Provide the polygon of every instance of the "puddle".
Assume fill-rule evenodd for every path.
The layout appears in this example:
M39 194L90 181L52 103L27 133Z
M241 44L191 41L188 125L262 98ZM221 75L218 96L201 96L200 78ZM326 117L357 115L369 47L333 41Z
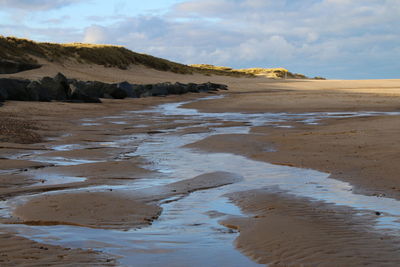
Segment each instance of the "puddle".
M17 153L11 155L7 155L5 158L9 159L18 160L28 159L29 161L29 158L34 157L38 155L50 152L50 150L47 150L43 149L41 150L37 150L21 151Z
M24 170L25 169L7 169L3 170L0 170L0 175L6 175L13 174L17 174Z
M87 122L89 123L81 123L82 126L98 126L103 124L101 123L91 123Z
M116 115L114 116L107 116L101 118L103 119L122 119L126 117L120 115Z
M162 178L146 179L120 186L99 186L90 190L111 188L126 191L155 186L191 178L206 173L221 171L231 172L244 177L243 181L222 187L195 192L184 198L177 198L162 202L163 212L159 219L150 226L142 229L127 231L101 230L67 226L50 226L46 227L18 226L20 234L38 241L75 248L90 248L121 256L120 263L129 266L135 265L146 266L162 265L167 266L190 266L194 263L198 266L248 266L257 265L235 249L233 243L238 234L217 223L227 215L242 216L241 211L223 196L228 193L267 187L275 188L294 195L351 207L360 210L360 214L380 211L376 231L384 229L394 234L399 233L400 227L400 201L381 197L371 197L353 194L351 184L328 178L329 174L312 170L273 165L268 163L251 160L242 156L225 153L204 153L181 147L215 134L247 134L252 126L274 125L278 127L287 127L288 121L296 121L315 125L320 120L326 118L340 118L384 115L400 115L398 112L374 112L344 113L339 112L292 114L280 113L245 114L241 113L202 113L193 109L184 109L179 106L190 102L164 104L150 110L144 111L126 112L127 116L136 116L142 119L148 116L154 121L178 121L191 124L151 135L136 135L119 137L112 141L96 144L101 146L128 147L133 145L133 140L140 139L135 152L128 152L130 157L139 156L149 162L142 167L162 173ZM199 126L209 128L211 132L199 133L194 132L178 136L174 134L177 130L194 128ZM219 127L221 123L226 121L241 122L246 126ZM74 159L64 164L80 163ZM274 148L265 147L265 151L273 152ZM205 99L219 98L214 96Z
M66 144L62 145L55 145L50 147L50 149L57 151L67 151L80 149L85 148L85 146L80 144Z
M40 174L40 177L37 177L34 179L40 181L29 186L31 187L36 186L53 185L64 184L80 182L82 182L86 181L86 178L80 177L67 176L58 174Z
M80 125L85 126L94 126L101 125L103 124L95 121L97 121L101 119L99 118L84 118L79 120L83 123L80 123Z
M98 118L84 118L79 120L82 121L89 122L98 120Z
M124 121L111 121L110 123L118 125L125 125L129 123L125 121Z
M89 163L93 163L100 162L102 161L92 160L76 159L72 158L58 157L46 157L41 156L34 158L37 161L43 163L51 164L55 166L71 166Z

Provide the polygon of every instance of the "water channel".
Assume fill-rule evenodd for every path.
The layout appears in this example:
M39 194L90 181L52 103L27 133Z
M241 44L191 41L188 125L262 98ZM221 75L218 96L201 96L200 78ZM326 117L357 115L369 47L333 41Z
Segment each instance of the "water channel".
M339 118L383 115L400 115L394 112L341 112L293 114L281 113L264 113L256 114L234 113L205 113L192 109L181 108L187 102L161 104L149 110L126 112L115 118L118 125L129 125L129 118L134 117L143 121L149 118L161 124L170 123L181 126L162 131L157 134L134 134L130 136L120 136L111 141L112 146L128 146L130 139L141 140L136 150L120 158L139 156L147 162L143 167L159 173L159 175L121 186L106 186L125 193L142 188L165 184L195 177L202 174L222 171L241 176L243 181L221 187L194 192L183 198L170 199L162 203L163 213L151 226L129 231L94 229L70 226L6 226L18 230L21 235L37 241L74 248L96 249L117 256L120 264L128 266L136 265L145 266L161 265L166 266L190 266L195 262L197 266L249 266L258 265L235 249L234 241L238 233L221 225L219 221L229 216L245 216L240 209L229 201L225 194L267 187L286 192L293 195L350 207L359 210L361 214L368 212L378 211L382 213L375 227L380 230L384 229L394 234L400 233L400 202L393 199L353 194L351 184L329 178L329 174L307 169L279 166L228 153L209 153L182 147L216 134L247 134L253 126L275 125L273 127L290 127L288 123L294 121L303 123L316 124L323 118ZM30 159L59 165L82 164L81 160L52 158L47 159L33 152ZM81 143L59 146L53 146L53 150L71 150L81 147ZM181 130L189 129L195 127L207 127L210 131L179 134ZM242 122L243 126L222 127L224 122ZM95 126L100 123L95 120L83 121L85 127ZM84 190L103 190L102 185ZM4 207L16 200L11 200L1 204ZM265 151L275 151L270 147L265 147ZM222 96L213 96L202 100L217 98ZM56 176L54 184L59 182L60 178ZM146 127L141 124L136 127Z

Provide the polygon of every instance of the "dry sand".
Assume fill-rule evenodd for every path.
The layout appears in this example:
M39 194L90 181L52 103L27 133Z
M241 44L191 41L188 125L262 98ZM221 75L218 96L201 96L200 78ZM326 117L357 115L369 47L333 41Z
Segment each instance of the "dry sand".
M303 199L297 199L283 193L264 191L250 191L232 196L232 200L246 212L253 215L246 219L234 219L223 222L231 227L240 229L240 236L237 241L238 248L247 255L262 263L272 263L277 266L343 265L352 266L365 264L398 266L398 239L366 231L374 219L374 215L356 219L352 210ZM294 128L254 127L250 135L233 135L213 136L190 146L206 151L235 153L257 160L298 167L314 169L330 173L334 177L351 183L359 194L384 195L400 199L400 167L396 163L400 160L398 134L400 129L399 116L380 116L376 117L323 120L321 125L305 125L293 122ZM191 107L214 112L294 112L337 111L400 111L400 80L347 81L273 80L262 78L240 78L193 75L181 75L151 70L136 66L126 71L87 65L79 66L69 63L64 66L49 63L44 68L7 76L30 78L37 78L47 75L51 76L59 71L72 78L110 82L125 81L141 83L166 82L203 82L210 81L229 84L230 90L225 98L190 104ZM154 104L192 99L199 96L194 94L185 96L128 100L107 100L102 104L36 103L7 102L0 110L2 118L22 121L13 130L23 129L30 133L26 143L35 142L38 134L42 138L53 137L72 132L76 142L87 140L106 140L110 136L135 131L121 126L99 126L92 132L86 131L76 122L80 118L109 116L125 110L142 109ZM77 196L55 194L47 197L57 204L58 210L44 197L35 198L15 211L24 222L59 222L90 226L116 225L129 216L138 215L134 225L128 227L136 227L152 220L160 211L156 202L174 194L173 190L183 193L209 187L209 181L189 189L157 188L148 193L151 197L145 198L123 199L118 215L95 212L91 218L85 210L93 203L106 206L121 200L111 192L84 194ZM93 177L83 183L55 186L45 186L27 189L32 182L29 177L22 175L0 174L2 185L0 192L2 198L39 192L101 184L119 184L116 178L139 179L147 173L136 166L141 159L131 159L133 168L119 177L113 175L118 167L109 166L115 163L90 163L80 167L50 167L50 172ZM24 258L23 250L44 246L9 233L1 235L0 253L15 263ZM0 144L2 155L41 148L41 144L17 145L13 142L22 142L21 137L1 131L0 136L5 142ZM35 162L15 162L1 159L0 166L11 164L17 169L41 167ZM85 151L83 158L106 158L113 149L103 148L96 151ZM69 216L67 203L74 203L81 198L85 199L81 212ZM37 261L46 265L46 257L54 257L60 248L55 248L37 256ZM168 126L154 124L142 131L159 131ZM76 250L69 250L70 263L80 262L73 256ZM17 240L21 250L7 250ZM69 152L50 152L50 156L59 155L67 157ZM265 152L265 147L274 147L276 151ZM208 130L201 127L190 131L201 132ZM30 126L40 122L36 130ZM85 260L92 262L91 253ZM133 204L138 210L127 208ZM219 186L225 183L218 183L210 186ZM207 181L203 176L198 181ZM20 180L12 183L12 178ZM135 214L126 212L134 210Z

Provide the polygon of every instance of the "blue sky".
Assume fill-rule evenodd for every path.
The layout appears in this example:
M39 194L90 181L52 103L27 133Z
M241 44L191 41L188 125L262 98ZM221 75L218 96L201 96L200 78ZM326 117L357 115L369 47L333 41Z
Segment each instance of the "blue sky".
M188 64L205 63L241 68L248 67L285 67L292 71L312 76L318 75L330 78L355 79L400 78L400 0L164 0L132 1L118 0L114 1L96 0L0 0L0 35L22 37L40 41L63 42L81 42L102 43L123 45L132 50L153 55Z

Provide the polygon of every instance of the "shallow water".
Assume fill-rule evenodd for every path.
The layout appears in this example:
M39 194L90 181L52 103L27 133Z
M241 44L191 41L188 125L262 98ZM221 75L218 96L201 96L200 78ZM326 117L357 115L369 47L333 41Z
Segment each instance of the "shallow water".
M372 214L376 211L382 212L375 229L385 229L396 235L400 229L400 202L392 199L365 196L352 193L352 187L348 183L328 178L329 174L312 170L273 165L268 163L255 161L242 156L225 153L205 153L181 147L215 134L247 134L252 126L275 125L279 127L287 127L288 121L316 124L320 119L384 115L399 115L399 113L361 112L342 113L338 112L293 114L279 113L246 114L242 113L202 113L193 109L186 109L179 107L187 102L160 105L152 110L127 112L117 118L128 120L130 116L143 120L150 117L153 122L158 120L160 124L173 123L191 124L187 126L170 129L154 135L136 135L119 137L113 141L100 143L101 146L122 147L129 146L133 140L142 139L135 152L130 152L129 157L140 156L149 162L142 167L160 172L163 178L144 179L127 185L111 186L106 187L127 192L134 190L191 178L206 173L221 171L234 173L243 177L243 181L222 187L195 192L184 198L169 199L162 204L163 212L159 219L150 226L142 229L127 231L102 230L68 226L35 227L29 226L18 226L19 233L34 240L71 247L98 249L108 253L121 256L120 263L128 266L134 264L142 266L152 265L175 266L188 266L194 263L198 266L250 266L256 264L240 253L234 247L233 242L238 234L217 223L227 215L243 216L240 210L224 196L228 193L268 187L294 195L358 209L362 213ZM177 131L201 126L209 128L211 132L176 135ZM216 127L227 121L242 122L246 126L224 127ZM52 148L59 151L74 149L75 145ZM89 190L101 190L105 187L99 186ZM264 151L274 151L273 147L266 147Z
M55 166L71 166L89 163L94 163L99 162L101 161L92 160L78 159L62 157L53 157L49 156L49 157L42 156L38 156L33 160L49 164L53 164Z
M38 180L38 182L30 185L30 187L36 186L55 185L73 183L86 181L86 178L80 177L68 176L57 174L40 174L40 179L36 179Z

